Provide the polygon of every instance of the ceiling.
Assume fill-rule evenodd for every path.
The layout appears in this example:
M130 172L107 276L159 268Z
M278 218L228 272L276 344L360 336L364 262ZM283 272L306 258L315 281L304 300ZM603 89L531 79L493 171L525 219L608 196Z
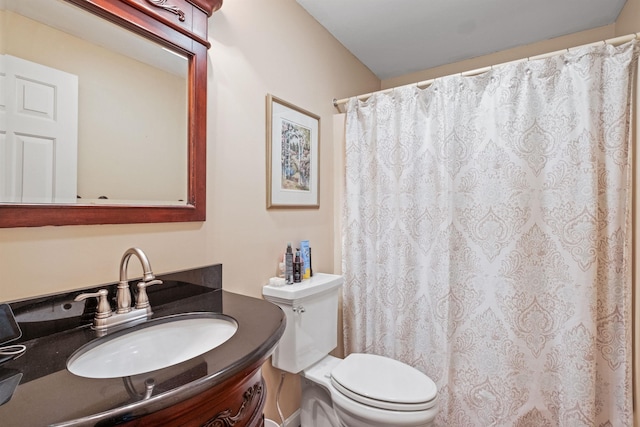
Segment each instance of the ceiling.
M382 80L511 48L614 23L627 0L295 0L303 7L338 40L375 74Z

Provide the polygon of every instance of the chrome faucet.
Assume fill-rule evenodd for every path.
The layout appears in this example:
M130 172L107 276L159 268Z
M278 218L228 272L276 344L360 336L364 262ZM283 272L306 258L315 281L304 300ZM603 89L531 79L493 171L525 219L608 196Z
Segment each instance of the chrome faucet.
M155 284L161 284L161 281L155 280L155 276L152 271L149 261L145 253L140 248L130 248L123 254L120 265L120 272L119 281L117 289L117 307L116 314L122 314L132 312L131 303L131 294L127 276L128 261L133 254L140 260L143 270L143 276L142 281L138 283L138 299L136 305L136 309L145 308L150 308L148 298L146 294L146 287ZM142 299L145 301L140 301Z
M146 289L149 285L162 284L162 281L156 279L153 273L148 259L145 253L139 248L129 248L123 255L120 264L120 275L117 289L116 300L117 306L115 311L111 311L111 307L107 299L108 291L105 289L101 289L97 292L93 293L84 293L75 297L74 301L81 301L91 297L98 297L98 306L94 320L94 329L100 331L104 331L109 327L131 322L144 320L150 317L152 313ZM135 308L131 308L131 293L127 276L127 271L129 259L133 254L140 260L143 270L143 276L141 281L137 284L138 294Z

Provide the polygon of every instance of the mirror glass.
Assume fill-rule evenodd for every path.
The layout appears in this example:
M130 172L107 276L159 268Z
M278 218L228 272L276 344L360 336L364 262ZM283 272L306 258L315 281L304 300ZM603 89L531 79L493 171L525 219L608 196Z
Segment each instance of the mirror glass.
M188 196L188 78L189 60L180 54L62 0L0 0L0 203L62 204L187 205Z

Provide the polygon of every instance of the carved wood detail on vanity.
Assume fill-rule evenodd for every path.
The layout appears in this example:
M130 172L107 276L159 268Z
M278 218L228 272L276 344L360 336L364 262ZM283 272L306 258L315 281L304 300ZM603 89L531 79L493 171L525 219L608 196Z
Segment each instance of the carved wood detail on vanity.
M260 427L264 425L263 411L266 401L266 387L262 375L261 368L264 359L256 363L208 390L196 396L178 403L174 405L125 424L129 427L149 426L212 427Z
M251 409L255 404L254 400L262 400L264 395L265 385L263 380L259 383L256 383L245 392L243 396L243 401L238 411L234 413L231 409L227 409L219 413L214 417L203 425L203 427L230 427L242 425L246 425L247 418L252 418Z

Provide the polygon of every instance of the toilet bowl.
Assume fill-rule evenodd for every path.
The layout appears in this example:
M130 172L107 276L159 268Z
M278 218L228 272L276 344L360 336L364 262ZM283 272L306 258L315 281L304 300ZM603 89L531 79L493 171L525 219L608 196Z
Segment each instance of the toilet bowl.
M316 274L312 278L295 285L276 286L270 285L263 287L263 296L280 307L284 311L286 319L285 331L272 356L273 367L302 375L301 427L425 427L432 426L437 414L437 387L431 379L416 369L397 360L377 355L354 353L342 359L328 355L337 345L337 322L339 291L344 279L340 275Z
M437 389L435 383L428 377L410 366L389 358L375 355L352 353L343 360L329 355L301 373L304 379L303 383L301 417L302 426L327 427L338 427L344 425L350 427L376 427L380 426L409 427L424 427L431 426L437 414ZM325 409L331 407L334 413Z

